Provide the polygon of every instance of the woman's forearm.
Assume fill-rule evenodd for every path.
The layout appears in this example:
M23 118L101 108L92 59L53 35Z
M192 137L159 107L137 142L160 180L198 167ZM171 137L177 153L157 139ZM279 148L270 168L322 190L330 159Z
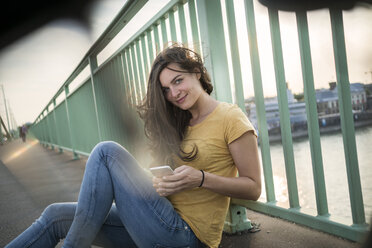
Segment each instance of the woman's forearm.
M261 193L261 187L260 183L256 182L252 179L248 177L234 177L236 178L219 176L211 173L205 172L205 177L204 182L202 187L217 193L232 197L245 199L250 200L257 200Z

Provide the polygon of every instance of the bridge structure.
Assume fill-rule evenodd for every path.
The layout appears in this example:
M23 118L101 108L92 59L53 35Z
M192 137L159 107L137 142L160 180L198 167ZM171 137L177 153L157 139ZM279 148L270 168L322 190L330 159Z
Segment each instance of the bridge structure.
M278 217L353 241L361 241L369 228L366 222L358 163L348 73L342 10L329 9L336 74L347 177L347 181L341 182L348 185L352 216L352 225L348 224L340 218L329 214L324 174L314 83L307 12L303 11L295 11L306 107L316 205L315 212L300 206L287 97L285 71L292 68L284 68L282 42L278 10L267 8L268 13L278 101L279 105L281 135L285 165L289 203L288 209L279 205L276 198L274 184L271 156L265 110L260 58L258 48L254 4L252 0L244 0L246 22L244 26L248 34L248 43L250 59L250 67L241 64L237 35L239 31L235 18L234 1L225 0L222 8L221 1L197 0L171 0L118 49L105 60L99 63L97 58L102 51L145 5L147 1L141 0L127 1L120 11L105 31L89 50L78 65L35 120L30 130L41 143L48 147L71 152L76 160L81 156L88 156L93 147L100 141L113 140L123 145L141 162L145 164L149 159L144 149L146 141L143 131L143 125L136 115L135 107L146 94L146 79L153 59L167 42L182 42L202 54L207 69L210 73L214 87L213 95L217 100L236 103L244 112L245 108L243 89L242 70L251 70L253 80L255 104L257 109L259 140L265 191L265 200L256 202L236 199L232 199L232 204L250 209L268 215ZM85 71L89 75L71 91L70 86ZM227 20L227 26L224 30L224 16ZM229 64L233 69L229 75Z

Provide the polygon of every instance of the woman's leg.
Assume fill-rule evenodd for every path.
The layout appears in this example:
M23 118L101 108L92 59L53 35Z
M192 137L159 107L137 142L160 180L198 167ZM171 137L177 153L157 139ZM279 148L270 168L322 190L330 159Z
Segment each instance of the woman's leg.
M48 206L44 211L38 220L37 220L27 229L10 243L5 248L42 248L55 247L61 240L65 238L72 223L75 214L77 203L56 203ZM118 216L116 206L113 205L106 219L93 243L94 244L106 247L116 248L123 247L135 248L136 246L122 224Z
M198 241L188 226L175 211L171 203L165 198L159 196L153 187L150 179L132 156L121 146L114 142L100 142L93 150L87 162L86 168L78 200L78 204L74 220L65 240L64 247L88 247L93 242L106 218L114 199L115 201L119 216L125 228L138 247L145 248L150 248L155 247L159 244L171 247L197 247Z

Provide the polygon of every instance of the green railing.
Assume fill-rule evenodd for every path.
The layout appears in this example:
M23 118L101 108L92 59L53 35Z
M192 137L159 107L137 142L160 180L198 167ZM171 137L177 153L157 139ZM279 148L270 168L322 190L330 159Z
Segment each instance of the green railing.
M240 64L237 30L233 1L229 0L223 1L194 0L186 1L172 0L121 46L117 51L101 64L97 64L97 56L109 42L130 20L144 5L146 1L128 1L111 24L84 57L79 65L58 91L35 121L32 130L41 143L62 149L73 151L77 158L79 154L88 155L96 143L105 140L113 140L122 144L138 158L147 157L142 148L144 140L142 124L134 114L133 108L146 93L146 80L152 60L167 41L178 41L190 45L204 56L206 66L211 75L215 90L214 95L219 101L235 102L245 111L241 69L249 70ZM300 206L299 202L289 114L279 21L277 10L268 9L280 118L283 150L285 163L289 203L289 208L280 207L277 203L274 188L272 166L261 76L260 60L258 50L254 10L252 0L245 0L246 27L248 35L250 57L258 122L259 140L265 184L266 202L257 202L233 199L233 203L241 205L260 212L279 217L355 241L360 241L367 230L359 172L354 130L345 46L342 11L338 10L330 10L330 14L340 107L340 112L353 224L348 225L337 220L337 216L331 216L328 211L328 207L323 167L309 38L306 12L297 12L296 16L308 123L308 128L316 199L317 213L312 213ZM69 92L70 83L87 67L91 75L72 92ZM230 47L226 46L223 16L227 18L227 28ZM228 56L232 65L233 88L230 80ZM192 32L187 32L187 21ZM57 105L55 100L61 98L61 102Z

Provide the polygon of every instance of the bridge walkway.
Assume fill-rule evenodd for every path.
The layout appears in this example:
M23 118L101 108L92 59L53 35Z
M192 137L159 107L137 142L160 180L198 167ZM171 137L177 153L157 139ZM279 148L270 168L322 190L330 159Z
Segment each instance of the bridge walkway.
M0 147L0 193L1 197L0 204L0 247L3 247L31 224L41 213L46 206L55 202L69 202L77 200L79 190L87 158L83 157L78 160L73 160L73 154L69 152L60 153L42 146L36 140L28 139L25 144L19 139ZM281 248L314 248L353 248L360 247L360 244L346 240L283 220L252 211L247 209L247 216L255 223L259 223L261 231L254 233L246 233L232 236L224 235L220 247L227 248L253 247L260 248L276 247Z

